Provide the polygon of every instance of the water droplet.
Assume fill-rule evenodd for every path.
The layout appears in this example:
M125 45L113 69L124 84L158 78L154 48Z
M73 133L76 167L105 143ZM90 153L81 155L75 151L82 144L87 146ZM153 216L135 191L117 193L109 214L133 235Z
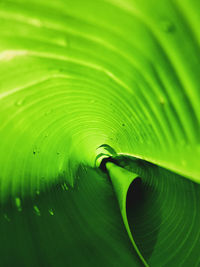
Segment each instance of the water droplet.
M35 205L33 207L34 211L36 214L36 215L40 216L41 215L40 212L39 208Z
M6 219L9 223L10 221L10 219L7 214L4 214L5 221Z
M33 155L39 154L40 153L40 149L36 147L34 147L33 150Z
M36 194L39 195L40 193L40 191L38 190L36 190Z
M61 185L63 186L61 186L63 190L63 191L67 191L68 189L67 185L66 184L65 182L64 184Z
M15 104L18 108L19 107L23 105L24 101L25 100L21 99L17 101L16 100Z
M53 209L49 209L49 214L53 216L54 214Z
M173 33L175 30L175 25L170 21L162 21L161 24L161 28L164 32L169 33Z
M22 211L21 203L21 199L18 197L15 198L15 203L18 210L18 211Z
M123 122L122 124L123 128L125 125Z
M165 103L164 97L163 99L162 97L159 99L159 103L162 105L166 104Z

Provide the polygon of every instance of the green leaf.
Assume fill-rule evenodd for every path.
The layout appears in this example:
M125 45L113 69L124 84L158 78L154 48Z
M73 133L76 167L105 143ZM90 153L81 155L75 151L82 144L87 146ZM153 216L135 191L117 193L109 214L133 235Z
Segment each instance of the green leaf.
M2 266L127 266L139 266L143 264L153 266L198 266L200 262L198 250L200 244L199 219L200 149L200 105L199 70L200 61L199 2L194 0L165 0L161 1L117 0L42 0L0 0L0 199L1 209L0 214L1 256ZM115 163L108 162L107 173L103 173L99 168L103 159L112 157ZM116 181L125 186L122 192L116 188Z

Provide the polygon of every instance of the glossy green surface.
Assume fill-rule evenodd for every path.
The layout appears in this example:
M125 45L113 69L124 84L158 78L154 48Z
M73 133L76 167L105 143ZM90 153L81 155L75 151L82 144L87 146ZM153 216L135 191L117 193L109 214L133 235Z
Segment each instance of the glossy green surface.
M0 202L1 206L0 223L0 242L2 266L100 266L139 266L143 264L154 266L199 266L200 231L199 205L200 189L200 89L199 85L200 47L199 21L200 17L200 2L193 0L151 0L147 1L131 0L0 0ZM120 166L127 170L103 173L98 167L102 159L111 155L116 159L117 165L113 168L118 171ZM117 179L121 185L127 177L127 171L134 174L128 181L122 194L115 186ZM132 181L139 174L141 178L141 184ZM130 201L130 193L133 197Z

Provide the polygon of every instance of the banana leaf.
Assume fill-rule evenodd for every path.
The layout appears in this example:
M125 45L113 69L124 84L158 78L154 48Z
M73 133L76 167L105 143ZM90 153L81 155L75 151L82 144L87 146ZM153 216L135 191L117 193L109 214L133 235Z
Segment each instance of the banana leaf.
M199 30L200 12L200 3L195 0L152 0L148 1L130 0L0 0L0 256L1 266L50 266L54 267L67 266L103 266L108 267L127 266L200 266L200 75L200 34Z

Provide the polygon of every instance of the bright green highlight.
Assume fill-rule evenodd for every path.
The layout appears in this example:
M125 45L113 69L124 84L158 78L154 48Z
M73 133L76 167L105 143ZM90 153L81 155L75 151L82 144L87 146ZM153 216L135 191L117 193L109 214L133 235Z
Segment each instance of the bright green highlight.
M116 1L93 1L71 0L43 1L32 0L27 2L22 0L8 1L1 1L0 16L1 20L0 29L1 36L0 53L0 65L1 77L0 96L1 106L0 119L1 123L0 136L1 196L3 201L10 193L14 196L20 191L23 197L27 194L34 195L36 190L44 188L58 180L63 171L68 171L68 183L73 184L73 167L67 168L71 157L74 165L84 162L93 167L96 148L103 144L107 144L114 148L117 153L127 153L154 163L181 174L199 183L199 143L200 121L199 98L199 50L197 41L199 37L198 22L193 14L200 8L197 1L148 1L144 3L136 0Z

